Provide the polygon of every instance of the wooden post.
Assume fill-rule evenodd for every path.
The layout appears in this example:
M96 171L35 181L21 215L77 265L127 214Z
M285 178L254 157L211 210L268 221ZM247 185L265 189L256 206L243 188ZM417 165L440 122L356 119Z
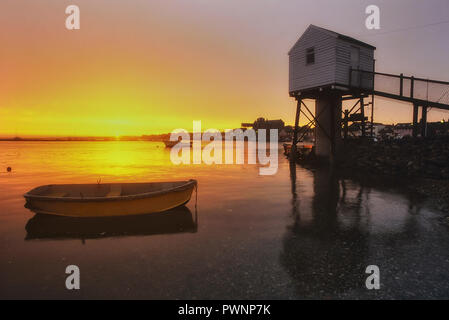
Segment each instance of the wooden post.
M297 106L295 120L294 136L293 137L291 152L292 156L291 159L294 159L296 156L296 147L298 135L299 124L299 120L301 108L301 98L297 98Z
M349 110L345 110L344 113L344 138L346 142L348 135L348 128L349 114Z
M413 106L413 129L412 134L414 138L416 138L418 134L418 108L419 108L418 104L414 103Z
M360 102L361 118L362 116L361 123L361 130L362 137L363 139L366 135L365 122L364 101L363 97L360 97Z
M330 159L331 163L335 163L336 149L336 124L335 126L336 117L335 115L337 107L334 103L336 100L333 94L332 96L331 94L332 98L330 101L332 103L327 107L330 108L330 128L331 148L331 155ZM341 108L339 112L340 117L341 119ZM341 130L340 132L340 140L341 138Z
M410 98L413 98L414 96L414 78L415 77L411 76L410 91Z
M370 134L371 138L374 138L374 104L375 80L375 58L373 61L373 81L372 85L373 85L372 91L371 104L371 123Z
M403 94L403 73L401 73L400 76L400 95L402 98Z
M426 137L427 135L427 106L422 106L422 110L421 127L421 135L422 137Z
M319 158L325 159L331 162L333 161L334 157L338 152L338 148L341 143L341 123L342 119L341 100L341 96L334 92L324 92L316 98L315 109L315 114L319 116L313 118L316 120L315 133L315 148L316 156Z

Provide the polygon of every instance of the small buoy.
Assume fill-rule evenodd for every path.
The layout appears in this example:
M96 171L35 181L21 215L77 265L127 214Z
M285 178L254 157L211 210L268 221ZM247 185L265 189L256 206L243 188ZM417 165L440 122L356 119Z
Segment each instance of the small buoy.
M11 172L12 170L12 168L11 167L7 167L7 172Z

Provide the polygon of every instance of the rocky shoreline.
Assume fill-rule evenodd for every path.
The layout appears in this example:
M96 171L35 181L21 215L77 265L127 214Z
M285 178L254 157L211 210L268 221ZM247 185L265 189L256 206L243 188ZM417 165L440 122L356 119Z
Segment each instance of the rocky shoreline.
M359 139L348 140L344 142L335 163L339 171L346 172L350 174L375 176L380 179L400 179L406 182L407 189L412 193L427 200L434 208L449 215L449 136L422 139L406 139L375 142ZM312 167L320 164L312 151L297 150L296 160L299 164ZM445 222L449 227L449 216ZM285 153L289 156L288 149Z
M449 137L434 137L436 138L416 139L409 139L393 140L378 142L372 142L360 140L347 141L342 148L342 152L337 162L339 167L345 169L358 170L378 175L393 177L398 177L407 178L408 183L407 186L411 191L431 200L433 207L449 215Z
M439 137L441 138L423 139L406 139L377 142L377 143L360 140L350 140L343 145L341 155L338 160L338 165L342 167L367 170L376 173L399 176L415 177L426 178L449 181L449 137Z

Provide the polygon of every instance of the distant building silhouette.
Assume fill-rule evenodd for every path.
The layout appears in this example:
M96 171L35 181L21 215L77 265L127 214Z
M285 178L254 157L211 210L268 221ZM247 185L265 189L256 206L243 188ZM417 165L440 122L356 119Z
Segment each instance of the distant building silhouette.
M252 123L243 123L240 125L244 128L253 128L254 130L265 129L269 130L270 129L276 129L280 130L284 128L285 124L283 120L269 120L261 117Z

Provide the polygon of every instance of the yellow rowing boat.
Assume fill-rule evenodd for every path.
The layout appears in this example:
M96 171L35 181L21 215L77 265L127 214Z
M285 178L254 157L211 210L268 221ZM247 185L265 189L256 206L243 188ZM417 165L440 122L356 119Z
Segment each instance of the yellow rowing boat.
M45 185L33 189L24 195L26 202L25 206L33 211L41 213L77 217L94 217L117 216L143 214L156 212L160 212L181 206L185 204L190 200L193 190L197 184L196 180L189 180L187 181L140 183L85 184L73 184Z

